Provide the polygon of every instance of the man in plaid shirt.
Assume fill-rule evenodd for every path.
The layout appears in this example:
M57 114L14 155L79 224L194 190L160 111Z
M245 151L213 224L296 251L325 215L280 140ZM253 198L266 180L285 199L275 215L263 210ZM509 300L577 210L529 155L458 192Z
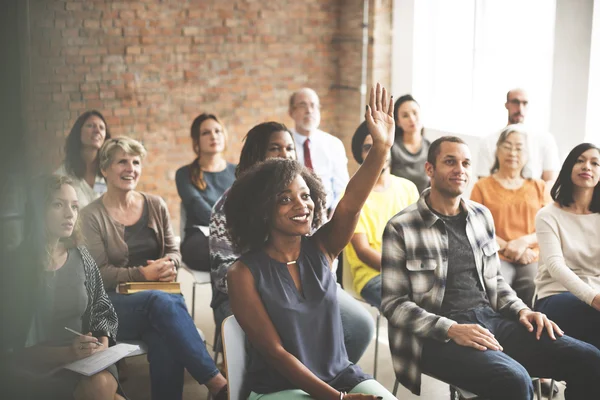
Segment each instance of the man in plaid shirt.
M415 394L420 394L421 372L491 399L533 399L533 388L530 376L548 377L567 382L566 399L600 399L600 352L596 347L566 336L560 328L543 314L531 310L517 296L501 275L493 220L488 208L460 197L467 187L471 173L470 150L460 138L448 136L434 141L430 147L425 168L431 182L431 188L424 191L418 201L390 219L383 236L382 267L382 312L389 321L389 338L395 372L398 380Z

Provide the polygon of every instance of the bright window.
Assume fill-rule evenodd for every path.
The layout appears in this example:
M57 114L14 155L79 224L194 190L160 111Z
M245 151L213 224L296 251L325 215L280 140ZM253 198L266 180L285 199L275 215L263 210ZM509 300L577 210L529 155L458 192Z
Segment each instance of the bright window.
M600 108L600 18L600 0L595 0L591 44L589 87L587 108L586 141L600 145L600 113L597 112Z
M413 75L413 94L421 105L425 126L448 132L478 136L486 135L505 125L507 116L504 106L506 92L513 87L523 87L529 94L530 106L526 122L542 129L548 129L549 123L553 57L555 0L415 0L415 16Z

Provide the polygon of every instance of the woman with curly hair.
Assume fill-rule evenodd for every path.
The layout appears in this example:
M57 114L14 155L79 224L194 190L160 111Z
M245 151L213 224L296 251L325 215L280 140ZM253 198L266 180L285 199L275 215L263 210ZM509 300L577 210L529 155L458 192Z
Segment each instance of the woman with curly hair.
M39 177L32 186L32 201L28 214L34 218L17 253L26 254L19 258L23 264L20 268L32 268L36 265L43 265L42 271L28 271L30 288L38 288L29 294L30 299L18 303L29 317L22 326L27 333L16 339L12 344L16 359L14 371L17 377L26 380L21 382L19 398L76 399L123 399L118 383L118 373L115 365L88 377L64 369L49 375L48 371L107 349L110 345L114 345L117 331L117 315L104 289L98 268L85 247L79 245L78 219L79 213L78 199L69 177L55 175ZM85 334L75 336L67 331L66 327Z
M227 287L227 272L240 255L235 252L226 231L227 221L224 210L224 204L227 198L228 191L215 204L211 215L209 243L211 264L211 275L213 283L213 296L211 304L217 329L220 329L223 320L232 314ZM286 126L280 123L271 121L259 124L252 128L246 135L236 171L236 175L240 176L253 166L267 159L278 158L297 160L294 139L291 133ZM344 342L350 362L357 363L367 348L373 337L375 327L372 317L367 310L359 305L357 301L345 291L338 287L337 296L344 334Z
M66 140L65 149L65 160L55 174L69 176L72 181L72 185L76 192L81 209L97 198L106 191L106 185L99 168L98 153L105 141L111 137L109 129L104 116L95 109L84 113L77 118Z
M394 137L393 103L379 83L376 90L372 89L366 119L374 143L369 155L348 184L346 194L339 203L330 221L321 226L326 197L323 185L314 174L293 160L271 159L252 167L237 180L232 187L225 205L228 228L234 246L242 255L227 273L228 291L233 313L249 339L248 388L251 392L249 399L299 399L308 396L317 399L359 399L394 398L385 388L349 361L344 344L342 326L336 294L337 288L331 269L332 263L350 240L362 207L383 168Z
M195 118L191 127L191 134L193 150L197 156L192 163L184 166L177 170L176 175L177 190L182 202L181 206L185 212L186 217L185 226L185 237L181 245L182 261L194 270L210 271L210 265L208 239L200 229L201 226L208 226L212 208L216 202L231 185L235 179L235 165L227 162L224 157L227 136L223 125L215 115L204 113Z

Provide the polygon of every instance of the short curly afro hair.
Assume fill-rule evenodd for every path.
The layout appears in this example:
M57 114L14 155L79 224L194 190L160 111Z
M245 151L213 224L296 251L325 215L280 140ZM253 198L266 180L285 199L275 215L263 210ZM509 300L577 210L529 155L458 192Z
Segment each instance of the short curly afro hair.
M298 174L305 180L310 192L310 196L314 203L312 228L316 229L322 225L326 207L326 191L319 178L312 172L296 161L287 159L274 158L266 160L251 167L238 178L231 187L224 205L228 231L235 251L241 254L245 252L262 248L267 239L271 227L272 215L275 209L277 195L288 187Z

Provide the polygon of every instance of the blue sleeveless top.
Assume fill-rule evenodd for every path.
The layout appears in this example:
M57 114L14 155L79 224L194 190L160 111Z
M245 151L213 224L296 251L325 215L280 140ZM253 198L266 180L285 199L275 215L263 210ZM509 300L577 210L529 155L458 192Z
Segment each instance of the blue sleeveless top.
M339 391L349 391L359 383L372 378L348 360L344 342L344 337L336 291L337 287L334 276L328 266L328 262L325 256L311 239L302 237L300 256L297 261L304 296L298 291L285 263L279 262L270 257L262 250L246 253L239 258L250 270L254 278L256 287L266 310L281 339L284 348L295 357L320 379ZM264 394L297 388L264 359L259 351L247 341L247 350L249 358L248 379L248 389L259 394Z

